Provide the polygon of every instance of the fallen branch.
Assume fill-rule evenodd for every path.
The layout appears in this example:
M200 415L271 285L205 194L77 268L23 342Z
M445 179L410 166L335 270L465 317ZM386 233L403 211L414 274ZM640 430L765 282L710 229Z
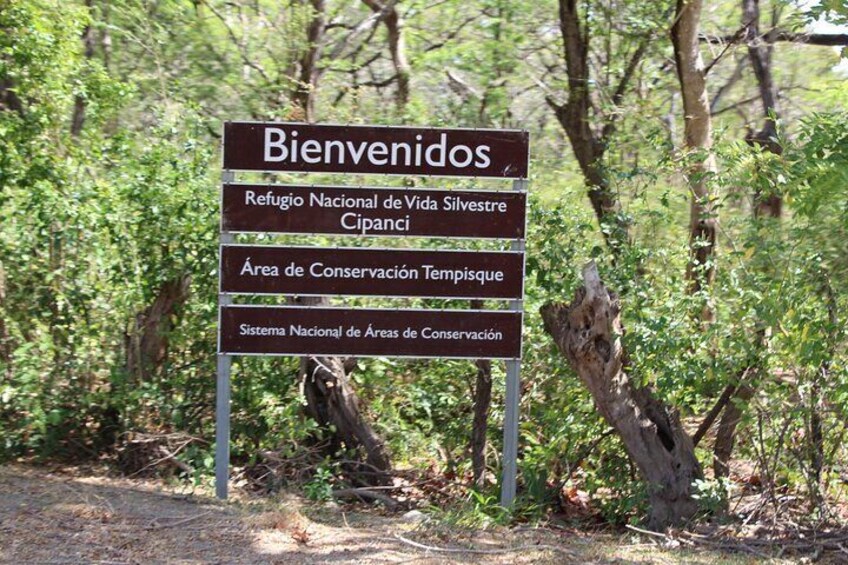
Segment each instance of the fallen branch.
M206 516L212 513L211 509L210 511L203 512L177 521L165 524L158 524L146 527L146 531L155 531L184 525L198 519Z
M660 538L666 541L670 541L672 539L664 533L645 529L641 528L628 524L625 526L627 530L628 529L644 535Z
M400 502L388 496L374 491L366 487L362 488L351 488L334 490L331 495L335 498L343 499L346 498L354 498L375 500L383 503L390 509L394 509L400 506Z
M408 539L399 534L395 534L395 539L418 549L430 552L455 554L459 553L482 554L502 554L533 550L548 550L560 552L577 558L575 553L564 548L556 546L540 544L538 545L524 545L510 548L488 549L464 548L448 548L426 545Z

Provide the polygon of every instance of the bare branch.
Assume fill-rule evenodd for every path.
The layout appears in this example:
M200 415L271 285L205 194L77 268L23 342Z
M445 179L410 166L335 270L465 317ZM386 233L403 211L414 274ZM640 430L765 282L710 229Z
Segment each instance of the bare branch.
M450 89L465 100L472 98L478 99L482 98L482 94L449 68L445 70L447 76Z
M201 0L220 21L224 26L230 39L238 49L240 57L245 65L257 71L266 83L270 84L271 80L263 68L258 64L250 59L247 55L246 50L227 21L225 16L218 11L211 3L206 0Z
M453 30L438 43L432 44L423 49L423 52L430 52L441 48L454 39L460 34L463 29L476 20L481 16L479 14L471 15L458 25L453 27Z
M717 89L716 93L711 102L710 108L712 115L716 115L716 110L721 99L729 90L734 85L742 78L744 72L742 72L746 65L746 59L740 58L737 62L737 64L733 72L724 85Z
M620 106L627 88L632 78L646 51L653 34L644 37L633 54L628 64L612 98L612 102L615 107ZM602 130L602 137L607 138L615 132L616 122L619 112L613 111L608 117L607 121Z
M767 37L769 41L776 42L785 42L800 43L821 46L848 46L848 34L797 33L784 30L772 30L754 39L755 40L761 39ZM722 44L734 42L736 34L728 36L715 36L702 34L699 38L701 42L713 44Z

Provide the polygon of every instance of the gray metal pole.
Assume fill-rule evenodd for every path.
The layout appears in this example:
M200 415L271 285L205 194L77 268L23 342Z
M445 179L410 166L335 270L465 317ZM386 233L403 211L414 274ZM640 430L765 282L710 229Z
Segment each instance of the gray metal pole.
M218 352L217 361L216 396L216 437L215 460L215 484L216 496L223 500L227 499L228 493L230 438L230 403L231 399L230 382L232 357L229 355ZM220 352L220 308L232 304L232 298L229 294L219 293L218 297L219 309L219 318L218 329L219 341L218 348ZM220 231L220 244L232 243L234 239L230 232ZM224 171L222 175L223 183L234 182L234 173L230 171Z
M506 361L507 376L506 385L506 400L504 426L503 472L501 492L501 506L508 508L512 507L516 494L517 472L518 417L520 386L520 360Z
M230 418L230 381L231 355L219 354L217 361L216 423L215 477L215 484L216 496L223 500L227 499L228 493L229 462Z
M512 507L516 495L517 473L517 461L519 426L520 378L521 358L505 362L507 371L504 428L503 470L501 493L501 506L505 508ZM525 240L514 240L511 245L511 250L525 252ZM523 312L523 300L510 301L509 310ZM514 181L513 190L525 190L529 182L524 179Z

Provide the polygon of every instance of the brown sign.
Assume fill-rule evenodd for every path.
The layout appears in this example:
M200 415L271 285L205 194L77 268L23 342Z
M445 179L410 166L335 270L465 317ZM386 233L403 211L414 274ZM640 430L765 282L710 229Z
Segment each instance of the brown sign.
M527 131L324 125L288 123L226 122L224 129L224 168L232 170L418 175L509 178L527 178L528 169L529 137Z
M523 254L519 252L466 252L462 251L382 250L355 248L327 248L226 245L221 248L221 292L260 294L392 296L408 296L462 298L491 298L518 299L522 298Z
M526 194L519 192L399 189L228 184L223 186L223 204L222 229L226 231L251 232L464 237L513 239L524 237L525 225Z
M405 356L409 357L518 359L521 352L521 314L516 312L490 311L377 310L369 309L239 306L221 307L220 353L229 354L297 355Z

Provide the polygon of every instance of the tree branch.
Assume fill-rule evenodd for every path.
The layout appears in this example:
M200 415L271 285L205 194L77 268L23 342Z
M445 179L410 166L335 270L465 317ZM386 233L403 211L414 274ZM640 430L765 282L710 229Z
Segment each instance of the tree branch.
M699 443L709 430L725 406L738 388L736 384L728 384L713 407L701 423L693 436L692 440L695 447L697 447Z
M848 33L842 34L804 33L792 32L784 30L772 30L754 39L754 41L766 37L773 42L785 42L800 43L821 46L848 46ZM699 38L701 42L713 44L721 44L736 42L736 35L715 36L702 34Z
M737 61L737 64L733 72L726 82L722 86L718 88L710 104L710 109L713 115L715 115L719 103L722 98L729 90L733 86L743 77L743 70L746 65L746 58L742 58Z
M629 84L634 74L646 51L653 34L651 33L643 38L636 50L633 54L617 87L612 97L612 102L615 107L619 107ZM616 119L620 113L613 111L609 116L602 130L602 138L607 139L615 132L616 124Z
M440 41L430 45L423 49L423 52L427 53L442 48L449 42L456 38L465 27L479 18L479 14L475 14L467 18L458 25L446 36Z
M258 72L266 84L270 84L271 80L263 68L249 58L243 45L236 36L234 31L227 21L224 15L214 8L211 2L205 1L202 3L207 6L210 10L221 22L224 26L230 39L238 49L239 54L244 64Z

